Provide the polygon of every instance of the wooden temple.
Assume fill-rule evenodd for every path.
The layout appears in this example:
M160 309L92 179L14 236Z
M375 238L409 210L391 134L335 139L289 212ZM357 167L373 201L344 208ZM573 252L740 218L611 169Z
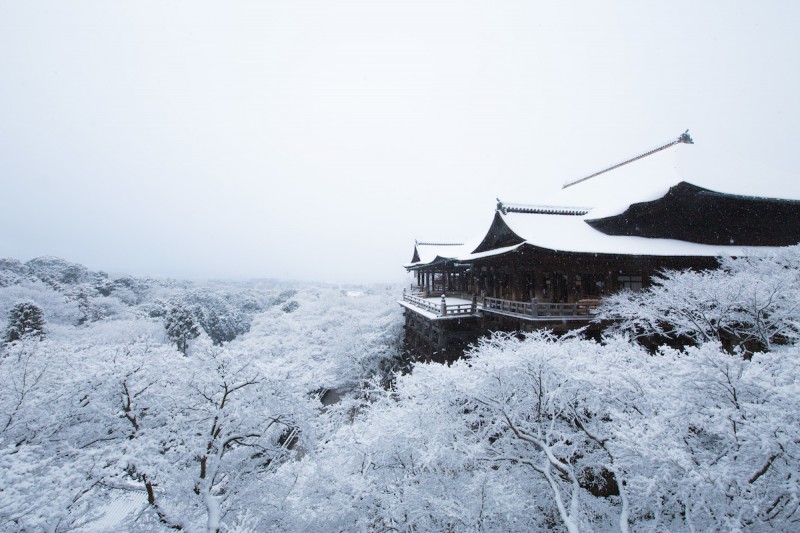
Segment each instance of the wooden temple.
M663 269L714 269L720 256L745 256L800 242L800 201L725 194L680 181L658 199L633 204L611 216L594 217L590 208L509 204L498 200L494 219L486 233L469 243L438 243L416 242L411 262L403 266L414 276L415 284L405 291L400 303L405 309L405 349L409 359L445 362L459 358L470 343L493 331L529 331L540 328L563 330L592 324L603 297L620 290L639 290L648 286L652 277Z

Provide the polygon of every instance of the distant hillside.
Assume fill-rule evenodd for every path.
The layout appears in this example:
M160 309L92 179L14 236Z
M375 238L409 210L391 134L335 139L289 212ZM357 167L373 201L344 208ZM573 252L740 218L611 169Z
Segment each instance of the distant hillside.
M51 256L43 256L24 262L11 258L0 259L0 289L6 288L0 292L0 316L6 316L13 305L20 301L29 300L42 307L49 323L64 325L80 325L130 314L155 318L164 316L171 307L185 306L215 343L227 342L248 331L253 315L269 307L286 301L286 285L279 282L261 281L255 284L214 282L200 283L164 278L139 277L124 275L113 277L102 271L93 271L82 265Z

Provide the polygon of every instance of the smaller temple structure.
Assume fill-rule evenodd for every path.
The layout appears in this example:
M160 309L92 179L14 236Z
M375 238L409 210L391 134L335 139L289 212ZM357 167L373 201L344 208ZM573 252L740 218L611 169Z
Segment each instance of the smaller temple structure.
M461 356L468 344L493 331L529 331L540 328L563 330L592 324L603 297L620 290L639 290L649 285L652 277L663 269L714 269L720 256L747 256L800 242L800 201L725 194L680 181L657 199L631 204L622 211L610 214L586 207L511 204L498 200L493 220L486 232L470 242L460 243L416 242L411 261L403 266L414 275L415 284L405 291L400 303L405 309L405 349L411 360L451 361Z

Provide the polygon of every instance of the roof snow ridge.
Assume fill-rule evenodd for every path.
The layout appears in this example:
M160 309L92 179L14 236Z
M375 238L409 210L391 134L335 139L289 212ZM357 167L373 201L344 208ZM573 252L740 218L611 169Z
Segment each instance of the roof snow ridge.
M504 214L513 213L536 214L566 215L573 216L581 216L586 214L592 209L587 207L541 205L508 203L502 202L498 197L497 202L497 210Z
M647 157L658 152L679 144L695 144L687 129L686 131L677 138L663 145L621 162L582 178L565 183L562 187L562 189L575 185L628 164Z
M455 243L433 242L427 242L415 241L416 246L462 246L465 244L463 243Z

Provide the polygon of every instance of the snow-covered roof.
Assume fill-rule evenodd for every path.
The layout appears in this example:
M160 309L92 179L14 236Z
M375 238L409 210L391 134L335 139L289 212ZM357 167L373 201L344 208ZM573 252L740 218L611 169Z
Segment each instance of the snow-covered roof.
M542 214L498 213L499 220L528 245L558 251L588 253L659 256L743 256L752 254L752 249L739 246L726 246L701 244L671 239L659 239L629 236L614 236L605 234L595 229L584 221L591 215L578 216ZM497 230L493 227L489 232Z
M454 258L459 261L468 261L500 255L514 251L521 247L523 243L496 248L475 253L470 253Z
M525 245L554 251L578 253L623 255L693 257L746 256L773 250L775 246L752 246L717 244L706 244L675 239L646 237L605 233L588 224L586 220L595 220L599 210L573 207L543 206L504 203L499 201L493 222L485 233L465 243L434 243L416 242L415 261L404 266L408 268L418 267L442 260L467 262L513 252ZM684 188L703 190L689 184L680 184ZM736 198L731 195L706 191L723 197Z
M800 201L796 200L736 195L714 191L686 182L682 182L670 188L666 194L656 200L636 203L618 215L599 217L594 210L586 223L607 235L644 237L652 239L671 239L711 245L766 246L788 246L800 243Z
M690 257L743 256L761 253L800 241L800 213L800 201L737 195L722 193L685 182L680 178L677 166L680 145L693 144L686 133L678 139L581 179L568 181L565 187L553 194L540 187L535 191L541 204L513 204L498 200L495 216L488 230L475 240L462 245L446 247L418 243L412 263L405 267L419 267L441 259L465 262L515 251L525 245L555 251L593 254ZM589 208L575 205L594 205Z
M663 197L676 182L668 183L660 183L652 185L647 191L634 198L628 195L615 201L592 208L589 212L591 218L602 218L617 215L626 211L632 204L637 203L654 201Z
M677 149L669 148L652 154L648 157L553 194L543 189L537 191L541 204L521 204L498 201L495 217L487 231L475 239L459 245L417 243L414 259L406 268L420 267L438 260L469 261L512 252L525 245L556 251L597 254L692 257L747 256L775 249L776 239L756 239L741 228L753 222L730 222L740 216L738 209L759 198L743 197L707 190L682 182L677 170ZM659 211L644 206L657 205L670 213L670 225L661 231L639 230L639 220L629 219L629 213L645 211L648 224L661 228L664 222ZM677 199L667 199L669 193L698 189L711 199L705 211L699 208L699 203L687 193ZM708 209L719 209L713 195L717 195L726 202L734 201L736 209L728 213L732 206L725 204L725 214L713 217L717 225L709 228ZM798 217L798 206L788 206L787 212L791 211L791 225ZM771 206L759 207L770 213ZM749 240L750 246L737 244ZM794 238L794 232L783 240ZM589 204L594 207L575 207Z
M437 260L451 258L466 254L472 251L466 249L465 243L427 242L416 241L415 244L414 255L411 262L405 265L406 268L421 264L427 264Z
M412 268L416 266L426 265L437 261L446 260L468 261L469 260L507 252L508 250L501 251L495 250L488 254L473 254L474 250L479 246L484 238L485 233L481 233L461 243L454 243L423 241L415 241L414 257L410 263L404 264L404 268Z
M669 188L683 179L678 169L678 162L684 153L695 149L684 145L675 146L591 179L578 185L546 194L543 200L556 205L588 205L593 207L595 217L615 215L624 211L633 203L654 200L663 196ZM593 167L590 163L587 167L587 173L600 167Z

